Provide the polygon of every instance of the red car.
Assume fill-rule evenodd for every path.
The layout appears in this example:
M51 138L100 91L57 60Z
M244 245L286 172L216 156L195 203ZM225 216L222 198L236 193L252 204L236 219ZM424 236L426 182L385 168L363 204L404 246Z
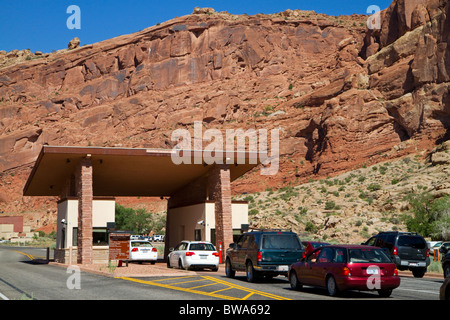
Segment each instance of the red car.
M313 251L304 259L291 265L289 272L289 279L291 288L297 290L301 289L304 285L322 287L326 288L331 296L337 295L340 291L349 290L372 291L376 290L383 297L389 297L394 289L400 285L400 281L397 268L382 248L360 245L331 245L318 248Z
M305 257L315 249L323 246L330 245L329 243L312 241L302 241L302 245L304 246L305 250Z

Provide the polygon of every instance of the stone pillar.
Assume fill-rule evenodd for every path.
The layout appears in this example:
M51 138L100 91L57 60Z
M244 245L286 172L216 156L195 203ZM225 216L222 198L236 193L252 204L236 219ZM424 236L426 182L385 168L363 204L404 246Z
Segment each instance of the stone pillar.
M78 200L78 221L77 264L93 264L93 226L92 217L93 195L93 171L91 157L84 157L81 161L76 170L76 188Z
M223 261L225 261L225 254L226 250L233 241L232 220L231 190L230 173L229 165L224 164L216 164L213 169L209 173L208 183L209 189L209 199L215 201L215 221L216 247L219 251L219 244L222 243Z

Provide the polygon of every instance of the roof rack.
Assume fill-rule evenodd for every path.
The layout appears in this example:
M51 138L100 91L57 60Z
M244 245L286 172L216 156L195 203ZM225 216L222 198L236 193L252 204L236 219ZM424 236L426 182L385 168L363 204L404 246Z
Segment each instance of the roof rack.
M416 232L410 232L394 231L383 231L379 233L382 234L390 233L397 234L403 234L416 235L420 235Z
M271 231L274 232L292 232L292 229L287 229L269 228L265 229L252 227L249 227L248 230L253 232L254 231L271 232Z

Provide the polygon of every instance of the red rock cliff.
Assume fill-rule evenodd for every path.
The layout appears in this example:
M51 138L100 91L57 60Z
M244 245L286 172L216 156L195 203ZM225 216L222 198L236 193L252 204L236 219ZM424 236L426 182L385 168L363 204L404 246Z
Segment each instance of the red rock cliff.
M258 171L235 183L235 192L250 191L291 183L295 184L315 176L328 176L388 157L395 157L419 148L432 148L434 144L448 137L450 118L449 88L450 52L448 46L450 18L448 1L414 1L398 0L382 13L380 31L366 30L366 16L333 17L297 10L272 15L236 16L225 13L201 12L172 20L136 33L77 48L32 58L18 64L5 64L0 74L0 205L11 209L34 205L35 201L23 199L21 193L25 179L42 145L80 145L169 148L174 144L169 137L175 128L192 129L194 121L203 121L206 128L280 128L281 168L276 176L260 177Z

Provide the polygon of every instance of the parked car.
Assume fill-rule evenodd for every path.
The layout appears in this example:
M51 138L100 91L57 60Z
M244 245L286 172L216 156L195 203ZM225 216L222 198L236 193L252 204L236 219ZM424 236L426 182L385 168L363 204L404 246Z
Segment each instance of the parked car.
M219 254L212 243L200 241L182 241L174 248L170 248L167 260L167 268L176 267L183 269L204 268L208 268L213 271L217 271L219 267Z
M130 240L139 240L139 235L131 235L130 238Z
M388 249L391 258L399 270L411 270L414 276L415 277L420 278L424 276L430 263L429 252L428 246L424 238L420 235L416 233L392 231L387 232L381 232L364 243L362 244Z
M346 290L351 290L370 291L377 290L380 296L385 297L389 297L394 289L400 285L400 280L396 266L385 251L381 248L359 245L332 245L321 247L313 251L303 260L295 263L290 267L289 276L290 287L295 290L300 290L305 285L326 288L330 296L335 296L340 292Z
M271 277L282 275L287 276L291 264L300 260L304 255L304 249L297 234L291 231L271 230L254 230L245 233L239 238L237 242L231 244L226 253L225 266L226 276L231 278L235 276L235 271L245 271L248 282L254 282L262 276Z
M439 250L442 244L442 242L434 241L432 242L427 243L429 248L429 251L430 255L434 255L434 251L437 250Z
M157 260L158 256L157 250L149 241L145 240L130 240L130 261L143 262L149 262L154 265Z
M440 300L450 300L450 276L447 276L444 281L441 287L440 288Z
M445 254L449 252L450 248L450 242L443 242L440 247L439 250L440 253Z
M153 235L153 241L157 242L158 241L164 241L164 236L162 235Z
M323 242L307 241L302 241L302 245L304 246L305 252L305 256L312 252L314 249L327 245L331 245L328 243Z
M447 252L446 254L442 256L441 260L443 272L444 278L446 278L450 276L450 252Z

